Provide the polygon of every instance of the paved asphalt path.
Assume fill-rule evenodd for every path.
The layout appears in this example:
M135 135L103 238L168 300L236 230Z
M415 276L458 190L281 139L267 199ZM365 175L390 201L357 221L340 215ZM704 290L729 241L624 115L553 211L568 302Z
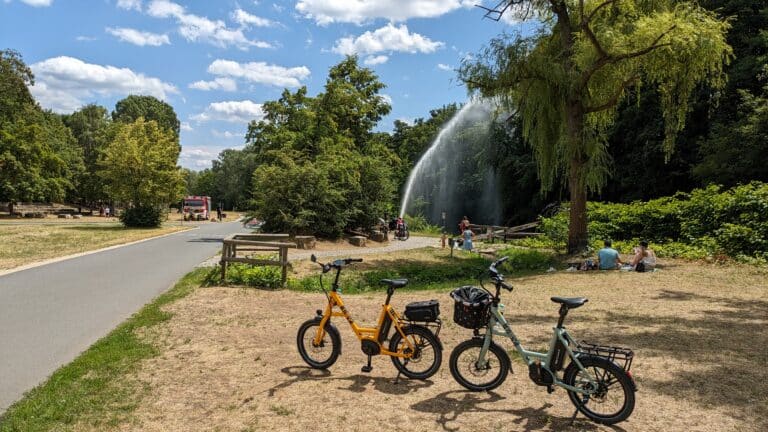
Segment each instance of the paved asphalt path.
M71 361L94 342L105 335L151 300L168 289L181 277L199 263L211 257L221 248L220 241L226 235L244 230L239 222L201 224L200 228L115 249L58 262L6 275L0 277L0 414L27 391L43 381L59 367Z

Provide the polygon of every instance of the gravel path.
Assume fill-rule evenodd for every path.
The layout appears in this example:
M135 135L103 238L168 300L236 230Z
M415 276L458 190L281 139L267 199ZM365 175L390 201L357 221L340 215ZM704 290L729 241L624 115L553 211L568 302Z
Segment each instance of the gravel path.
M307 259L313 254L319 257L335 257L339 256L352 257L356 257L362 255L386 253L420 248L433 246L437 247L440 243L440 239L431 237L421 237L413 236L405 241L391 240L388 245L379 247L367 247L363 248L350 245L348 248L318 251L297 249L293 250L289 250L289 261L297 261Z
M311 250L289 249L289 261L294 262L309 259L313 253L318 257L355 257L364 255L385 253L415 249L432 246L437 248L440 244L440 238L428 237L411 236L407 241L400 241L392 240L386 246L368 247L357 247L346 244L344 248L329 250ZM214 267L218 265L220 260L220 254L219 254L198 265L198 267Z

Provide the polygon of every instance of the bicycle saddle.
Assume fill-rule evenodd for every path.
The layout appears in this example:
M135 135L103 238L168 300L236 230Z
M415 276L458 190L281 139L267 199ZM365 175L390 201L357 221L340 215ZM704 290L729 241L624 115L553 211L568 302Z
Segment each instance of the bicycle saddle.
M398 288L406 286L408 282L408 279L383 279L382 278L381 283L388 285L392 288Z
M562 304L571 309L577 308L581 306L589 300L583 297L570 298L558 297L551 297L551 301Z

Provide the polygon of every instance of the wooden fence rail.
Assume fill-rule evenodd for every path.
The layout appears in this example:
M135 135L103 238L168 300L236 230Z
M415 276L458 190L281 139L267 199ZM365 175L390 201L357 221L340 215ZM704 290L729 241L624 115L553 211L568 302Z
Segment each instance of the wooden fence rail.
M495 239L502 239L506 242L507 238L516 238L542 235L539 232L527 231L528 230L534 229L539 226L539 221L511 227L502 226L470 224L469 228L478 234L475 238L482 240L490 238L491 242Z
M296 248L296 244L291 242L283 241L289 238L289 234L234 234L227 237L223 240L222 251L220 263L221 267L221 280L223 283L226 279L227 264L232 263L241 263L253 265L270 266L280 266L282 269L282 277L281 279L283 286L287 280L288 252L288 248ZM238 256L238 253L244 252L278 252L278 258L274 259L256 258L248 256Z

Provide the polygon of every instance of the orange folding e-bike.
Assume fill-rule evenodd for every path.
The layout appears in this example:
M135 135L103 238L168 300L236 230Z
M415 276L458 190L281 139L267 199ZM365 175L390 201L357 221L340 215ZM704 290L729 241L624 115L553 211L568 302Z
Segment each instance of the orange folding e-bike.
M389 304L395 289L407 285L407 279L385 279L380 282L387 285L387 297L382 307L376 328L362 327L356 324L345 306L340 294L339 279L342 268L355 262L362 262L362 259L346 258L323 264L318 262L322 267L320 285L328 300L325 310L317 310L315 317L303 323L298 331L297 338L298 350L303 360L312 368L325 369L334 364L341 352L342 343L338 329L331 322L331 317L344 317L361 343L361 349L368 357L367 364L361 368L363 372L371 372L371 357L375 355L389 355L400 374L413 379L427 379L436 373L440 366L442 358L442 346L438 337L441 326L439 315L439 303L435 300L408 304L403 317ZM322 285L322 275L334 269L336 270L335 278L329 293ZM313 254L311 260L317 263L317 258Z

